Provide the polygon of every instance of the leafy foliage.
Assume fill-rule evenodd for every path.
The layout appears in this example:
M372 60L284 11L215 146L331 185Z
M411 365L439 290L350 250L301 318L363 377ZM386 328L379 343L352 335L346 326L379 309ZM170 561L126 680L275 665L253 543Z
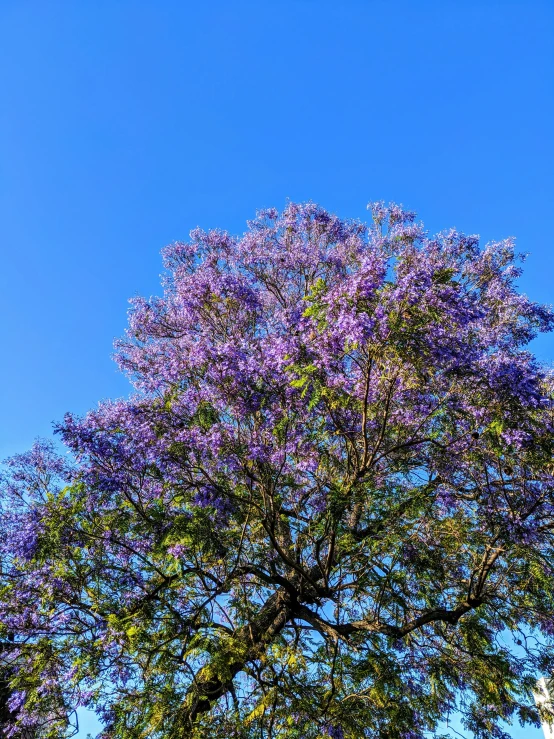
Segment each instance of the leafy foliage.
M373 226L343 221L310 203L261 212L240 239L218 231L192 233L190 243L167 247L164 298L133 300L127 336L117 344L117 359L137 390L128 400L104 403L82 419L68 415L57 430L72 453L72 463L61 460L47 442L9 461L2 488L0 626L16 638L4 657L12 666L18 726L33 726L40 737L70 735L72 710L81 705L93 706L105 723L104 738L197 738L421 739L456 709L478 737L502 737L499 720L539 722L530 691L537 674L554 670L554 523L552 378L524 348L536 334L553 328L552 312L516 292L517 258L511 240L480 247L477 238L450 231L429 238L412 213L378 203L372 205Z

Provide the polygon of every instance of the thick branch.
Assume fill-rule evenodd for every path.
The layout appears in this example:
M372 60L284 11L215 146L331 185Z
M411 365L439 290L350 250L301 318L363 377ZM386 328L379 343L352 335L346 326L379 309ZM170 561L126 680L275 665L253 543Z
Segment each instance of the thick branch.
M283 590L279 590L267 600L254 620L236 631L230 643L230 661L226 666L224 674L220 674L209 665L197 673L176 719L171 739L185 739L190 736L195 721L200 715L209 711L213 703L232 690L232 682L235 676L244 669L247 663L260 657L268 645L284 627L292 614L290 594Z
M484 602L482 598L469 598L454 609L433 609L399 627L376 620L372 621L366 620L355 621L350 623L339 624L329 622L304 605L298 605L295 610L295 615L309 623L322 634L335 640L348 638L351 634L363 631L382 634L396 638L400 638L415 630L429 623L438 621L456 625L463 615L476 608Z

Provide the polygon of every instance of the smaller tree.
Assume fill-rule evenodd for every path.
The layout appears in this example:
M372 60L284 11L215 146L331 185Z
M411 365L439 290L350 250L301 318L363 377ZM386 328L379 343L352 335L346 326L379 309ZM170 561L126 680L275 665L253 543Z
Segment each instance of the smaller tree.
M71 468L43 444L12 461L2 489L0 624L15 633L19 672L11 682L21 701L18 722L35 726L39 736L60 738L72 731L67 718L78 705L94 706L106 725L103 737L282 739L416 739L439 734L440 722L457 709L477 738L505 737L500 721L540 722L531 697L536 675L554 672L554 584L553 379L525 348L531 338L554 325L552 313L517 292L514 282L520 272L511 240L479 246L478 239L452 230L430 238L411 213L378 203L372 206L373 226L341 220L312 204L263 211L240 239L218 231L193 231L190 243L167 248L164 298L133 300L128 334L118 345L118 362L135 383L136 393L127 400L102 404L82 419L68 415L58 430L74 456Z

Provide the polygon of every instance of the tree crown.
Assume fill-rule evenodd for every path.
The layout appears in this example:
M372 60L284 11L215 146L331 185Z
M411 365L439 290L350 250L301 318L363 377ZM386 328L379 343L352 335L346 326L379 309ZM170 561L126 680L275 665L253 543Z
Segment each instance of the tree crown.
M47 442L11 460L2 484L0 625L15 641L2 655L12 666L16 720L51 738L71 731L67 717L77 705L93 705L106 725L104 737L241 737L421 738L457 707L477 737L503 737L500 719L538 722L529 694L536 672L554 671L554 492L552 482L552 378L525 348L536 333L553 329L553 314L517 292L518 259L511 239L480 247L477 238L451 230L430 238L412 214L395 205L372 204L372 226L337 218L316 205L290 203L282 212L263 210L239 239L220 231L193 231L190 242L173 244L163 252L167 269L163 298L133 300L127 334L117 345L117 360L136 387L130 399L104 403L81 419L68 414L58 430L74 461L62 461Z

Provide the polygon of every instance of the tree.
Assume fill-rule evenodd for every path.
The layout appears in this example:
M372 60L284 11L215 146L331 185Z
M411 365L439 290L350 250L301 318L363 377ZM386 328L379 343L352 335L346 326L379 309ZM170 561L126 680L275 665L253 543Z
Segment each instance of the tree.
M500 719L539 723L531 692L536 676L554 671L554 522L552 377L524 347L539 332L553 329L554 315L517 292L518 258L510 240L479 247L478 239L452 230L430 238L409 211L376 203L371 227L339 219L312 203L261 212L239 239L219 231L193 231L189 244L177 243L165 249L165 297L133 300L127 337L117 343L117 360L137 389L128 400L104 403L81 419L68 414L58 430L74 461L59 458L47 442L12 460L3 484L1 625L15 634L20 669L11 684L21 701L19 720L34 724L40 736L58 737L70 732L67 716L78 705L94 706L107 726L103 736L121 738L421 738L457 708L477 737L503 737Z

